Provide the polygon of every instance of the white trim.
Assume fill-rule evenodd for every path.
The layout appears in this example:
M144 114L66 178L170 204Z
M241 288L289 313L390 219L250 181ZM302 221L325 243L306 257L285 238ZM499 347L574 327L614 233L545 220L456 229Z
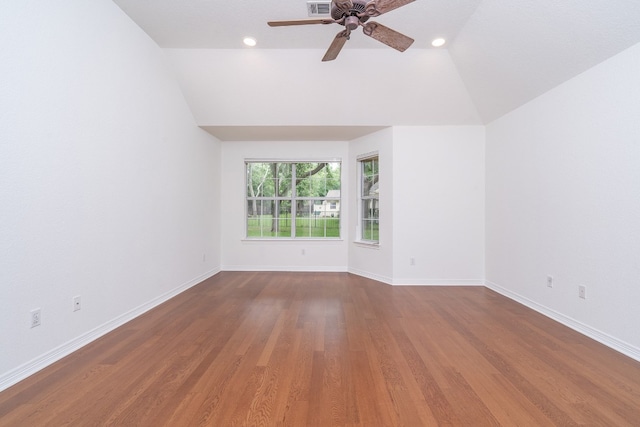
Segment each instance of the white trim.
M311 241L328 243L326 242L341 242L345 240L340 237L329 237L325 238L311 237L282 237L278 238L272 237L245 237L239 240L244 243L245 242L298 242L303 241L307 242Z
M394 278L393 285L396 286L448 286L452 287L465 286L484 286L484 281L481 279L398 279Z
M635 360L640 361L640 348L634 346L572 318L524 297L490 281L485 280L485 286L490 289L506 297L524 305L592 339Z
M373 241L353 241L353 244L360 247L371 249L379 250L380 246L379 242Z
M378 165L377 176L378 174L378 186L380 181L380 164L379 155L377 151L357 156L356 162L357 170L356 193L357 216L356 223L356 242L360 243L379 244L380 240L379 232L378 235L378 240L364 240L362 227L364 210L364 201L377 201L378 211L377 221L380 226L380 216L379 207L380 203L379 196L379 191L377 197L363 195L363 184L364 178L363 167L363 163L373 159L377 159Z
M292 221L291 232L291 236L287 237L256 237L260 240L296 240L305 238L296 236L298 230L297 223L297 201L312 201L314 206L316 201L325 202L328 200L337 200L338 205L342 205L342 192L344 173L343 175L342 159L329 160L256 160L244 158L245 179L244 212L245 223L243 240L249 240L254 238L248 235L248 208L249 202L276 202L276 206L279 201L290 202L291 208L290 217ZM330 163L335 163L339 164L340 176L340 195L338 198L325 196L323 197L298 197L297 192L297 188L296 165L302 163L323 163L326 165ZM248 166L253 163L284 163L292 165L291 170L291 192L290 196L282 197L276 195L272 196L250 196L246 194L249 185L247 172ZM342 239L343 233L343 222L341 219L341 211L337 210L338 215L335 219L339 221L339 237L312 237L307 239L311 240L334 239Z
M233 271L254 272L258 272L262 271L267 272L348 272L347 266L276 266L270 265L266 266L250 265L222 265L222 271Z
M379 157L379 152L377 151L374 151L370 152L361 154L356 157L356 161L359 162L363 160L365 160L376 157Z
M370 279L390 285L394 284L393 283L393 279L389 277L379 275L362 270L356 269L350 267L348 270L349 273L364 277Z
M183 292L220 272L220 269L214 269L203 274L123 314L39 356L24 364L1 375L0 376L0 391L2 391L43 369L124 324Z
M294 158L244 158L244 163L291 163L328 163L337 162L342 163L342 158L338 157L334 158L300 158L296 157Z
M416 286L483 286L482 281L470 279L458 280L423 280L403 279L395 280L391 278L356 269L343 266L304 267L296 266L284 267L262 266L224 266L220 269L215 269L205 273L152 300L133 309L92 330L69 341L18 367L0 375L0 391L5 390L75 351L168 300L222 271L288 271L311 272L346 272L395 286L411 285ZM538 312L594 340L635 360L640 361L640 349L628 343L614 337L502 287L485 279L484 286L504 296Z

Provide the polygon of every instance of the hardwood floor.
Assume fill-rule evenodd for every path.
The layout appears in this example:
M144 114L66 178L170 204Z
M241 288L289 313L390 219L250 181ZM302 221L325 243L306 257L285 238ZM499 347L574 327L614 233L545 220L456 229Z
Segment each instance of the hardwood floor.
M346 273L274 273L222 272L0 394L0 426L126 426L417 426L454 425L469 426L564 426L581 425L610 426L640 425L640 364L483 287L393 287Z

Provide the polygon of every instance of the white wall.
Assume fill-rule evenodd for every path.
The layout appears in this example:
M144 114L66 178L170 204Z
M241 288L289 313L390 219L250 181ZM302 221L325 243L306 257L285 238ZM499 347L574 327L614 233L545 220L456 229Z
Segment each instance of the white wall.
M394 213L393 238L393 279L395 284L483 285L484 273L484 126L466 127L393 127L393 209ZM415 265L409 264L412 257Z
M402 53L389 49L362 50L352 49L345 50L337 61L321 62L324 51L303 49L165 49L167 56L175 68L187 100L199 125L206 126L320 126L371 125L375 126L477 124L481 123L475 108L447 50L425 49L410 49Z
M356 170L350 177L350 191L354 196L351 202L353 214L350 221L349 271L390 284L407 285L480 285L484 281L484 126L456 127L395 126L350 142L350 163L354 166L359 155L378 151L380 164L380 245L374 246L355 243L357 235L357 201L355 195L357 184ZM410 265L410 258L414 258L414 265Z
M487 248L486 271L487 285L640 360L640 229L640 49L640 45L636 45L560 86L487 126L487 180L486 217ZM586 286L586 299L577 298L579 284ZM554 276L553 289L546 286L546 275Z
M349 176L349 191L353 196L349 202L352 214L349 220L349 240L348 257L349 272L391 284L393 283L393 231L394 221L393 194L394 188L393 181L394 177L393 146L393 129L389 128L351 141L349 147L349 162L353 167L353 171ZM358 172L355 167L358 157L372 152L377 152L379 156L379 192L380 196L379 205L380 240L377 246L355 243L358 238L358 217L357 190Z
M167 298L219 270L219 142L197 127L160 49L109 0L63 0L57 1L3 2L0 35L0 277L0 390ZM42 326L30 329L30 309L41 308ZM82 310L72 312L72 297L81 294Z
M347 226L350 214L348 203L342 203L341 218L341 239L327 241L300 239L282 241L246 239L246 219L245 206L246 200L245 159L304 160L320 160L337 159L342 161L342 200L350 200L350 194L345 183L351 169L348 160L348 142L338 141L237 142L222 143L222 224L222 266L223 270L294 271L347 271Z

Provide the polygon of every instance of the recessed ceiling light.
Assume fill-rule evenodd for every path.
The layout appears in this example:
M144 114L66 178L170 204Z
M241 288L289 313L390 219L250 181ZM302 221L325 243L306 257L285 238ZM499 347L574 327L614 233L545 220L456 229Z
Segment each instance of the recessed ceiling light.
M447 41L443 38L437 38L432 41L432 46L436 47L440 47L444 45L446 42Z
M243 39L243 43L247 46L251 46L250 47L256 46L257 42L255 38L250 37L246 37Z

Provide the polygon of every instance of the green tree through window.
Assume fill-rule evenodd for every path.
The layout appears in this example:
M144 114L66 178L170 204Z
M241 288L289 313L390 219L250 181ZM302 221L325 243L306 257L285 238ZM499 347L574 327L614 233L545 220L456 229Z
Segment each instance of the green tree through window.
M360 240L366 242L379 243L379 167L378 156L368 158L359 160L360 172L360 211L361 231Z
M340 202L341 162L253 162L246 161L246 172L247 192L246 194L247 206L246 237L251 238L340 238Z

